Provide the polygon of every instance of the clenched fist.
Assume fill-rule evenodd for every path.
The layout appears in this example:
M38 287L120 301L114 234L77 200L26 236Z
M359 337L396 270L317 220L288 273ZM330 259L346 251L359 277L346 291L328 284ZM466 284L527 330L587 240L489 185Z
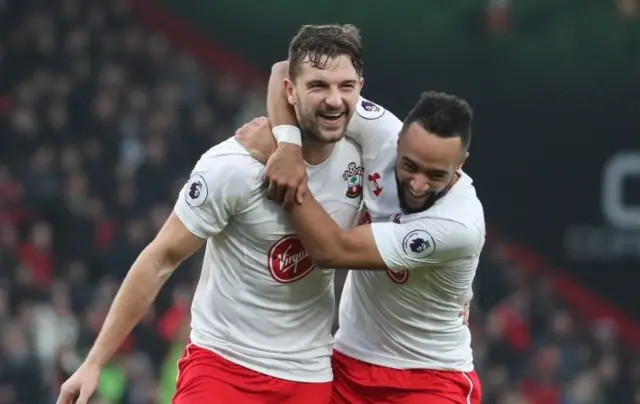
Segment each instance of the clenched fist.
M244 146L255 159L266 164L265 178L269 185L267 196L272 200L283 203L285 209L295 203L301 204L307 191L307 174L300 146L288 143L277 144L272 134L268 120L264 118L257 118L242 126L236 133L234 138Z

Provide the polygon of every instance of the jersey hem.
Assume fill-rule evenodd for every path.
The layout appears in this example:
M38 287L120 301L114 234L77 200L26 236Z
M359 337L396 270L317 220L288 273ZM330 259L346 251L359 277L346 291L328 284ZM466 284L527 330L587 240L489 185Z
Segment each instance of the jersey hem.
M470 365L454 366L444 365L443 362L431 361L420 362L411 360L383 357L379 354L371 351L360 349L355 349L345 345L336 343L334 346L334 350L344 355L368 364L399 370L434 370L441 371L470 372L474 371L474 367L472 361Z
M251 363L251 364L241 359L242 355L228 350L216 348L209 345L192 340L190 343L202 349L208 350L235 364L270 377L272 377L288 381L307 383L327 383L333 381L333 375L329 356L327 356L327 371L315 372L310 372L314 376L307 376L279 371L271 368L261 366Z

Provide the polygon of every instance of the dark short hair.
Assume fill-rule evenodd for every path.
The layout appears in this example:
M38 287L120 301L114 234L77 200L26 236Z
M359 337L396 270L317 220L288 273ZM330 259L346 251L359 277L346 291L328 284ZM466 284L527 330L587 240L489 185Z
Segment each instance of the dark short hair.
M359 31L354 25L348 24L343 25L335 24L327 25L303 25L289 45L289 77L294 80L302 63L308 62L313 67L322 69L326 67L327 62L334 58L345 55L349 57L357 73L361 76L363 67L361 38Z
M473 119L473 111L467 101L456 96L444 93L432 91L427 91L422 93L418 102L409 113L404 122L402 132L409 126L415 122L417 123L430 133L442 138L460 137L463 148L468 151L471 140L471 127Z

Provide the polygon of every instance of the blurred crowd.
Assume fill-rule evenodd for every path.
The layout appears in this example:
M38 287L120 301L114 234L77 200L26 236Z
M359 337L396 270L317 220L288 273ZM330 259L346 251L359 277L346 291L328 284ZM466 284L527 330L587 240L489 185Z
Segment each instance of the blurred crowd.
M263 89L245 90L230 76L199 65L186 50L174 48L165 37L136 23L129 0L0 1L0 404L53 404L60 384L76 369L94 340L120 282L141 249L149 242L170 212L176 196L196 159L208 148L230 135L237 124L262 111ZM483 381L485 403L518 404L640 404L640 362L619 348L615 322L587 323L557 302L552 288L544 279L530 278L507 260L499 241L488 245L479 271L471 319L477 368ZM187 337L190 300L201 259L198 254L178 269L156 302L103 373L95 402L131 404L171 403L178 359ZM338 290L345 276L338 276Z

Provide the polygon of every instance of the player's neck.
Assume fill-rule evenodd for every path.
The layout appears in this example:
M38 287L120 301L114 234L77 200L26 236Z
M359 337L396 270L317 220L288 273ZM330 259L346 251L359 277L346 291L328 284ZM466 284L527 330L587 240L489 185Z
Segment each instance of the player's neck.
M310 165L319 165L325 162L331 155L335 147L335 143L328 143L315 140L316 139L305 138L302 143L302 154L305 161Z

